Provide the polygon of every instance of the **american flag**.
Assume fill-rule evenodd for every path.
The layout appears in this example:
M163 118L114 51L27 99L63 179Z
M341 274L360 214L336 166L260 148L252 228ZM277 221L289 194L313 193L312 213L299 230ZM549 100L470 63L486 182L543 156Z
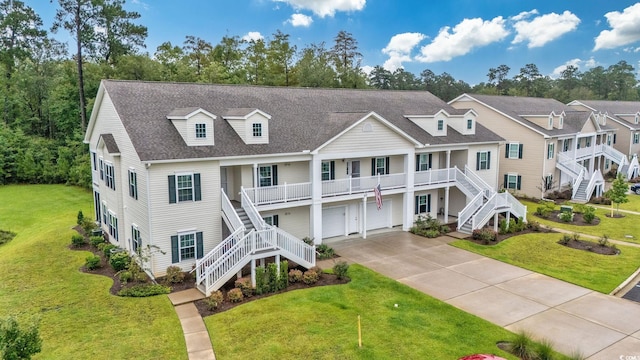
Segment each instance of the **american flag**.
M374 189L375 196L377 208L379 211L382 207L382 197L380 184L378 184Z

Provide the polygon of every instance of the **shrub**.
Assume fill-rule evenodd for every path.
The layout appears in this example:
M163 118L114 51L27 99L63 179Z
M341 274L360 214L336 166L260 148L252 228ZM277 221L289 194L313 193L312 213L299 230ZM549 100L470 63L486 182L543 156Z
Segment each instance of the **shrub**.
M541 225L539 222L535 221L530 221L527 223L527 227L533 231L538 232L541 230Z
M563 234L559 242L562 245L566 245L573 239L571 235L567 234Z
M270 263L267 265L267 269L266 273L267 275L266 286L267 286L268 292L274 292L278 290L278 273L277 264L275 263Z
M96 269L100 267L101 258L95 255L91 255L87 257L85 262L85 266L88 270L92 270Z
M131 259L129 255L125 252L117 252L110 257L109 262L110 264L116 272L121 271L127 268L131 261Z
M214 291L210 296L205 298L204 300L209 310L214 310L218 308L223 302L223 295L221 291Z
M94 221L89 218L84 218L84 219L80 225L83 229L84 230L86 235L90 235L92 231L96 228L96 225Z
M533 349L534 344L529 334L523 331L516 334L515 338L511 341L510 352L516 356L523 359L531 359L535 358L535 352L534 347Z
M316 247L317 258L321 260L334 258L335 254L335 253L334 249L325 244L321 244Z
M82 225L82 224L84 220L84 216L82 211L80 210L77 215L77 225Z
M535 348L536 356L536 360L553 360L554 358L554 352L553 347L550 341L546 339L543 339Z
M314 239L308 237L304 237L303 239L302 237L303 242L304 242L308 245L313 246L314 244Z
M131 272L129 271L123 271L119 273L119 279L121 282L126 284L127 283L132 280L133 276Z
M167 267L166 272L165 281L170 284L174 284L181 283L183 282L185 278L185 274L180 267L176 266L171 266Z
M228 291L227 296L229 300L229 301L233 303L237 303L243 301L244 296L241 290L237 288L235 288Z
M83 246L86 243L84 238L82 235L78 234L73 234L71 240L72 246L77 247Z
M333 271L337 278L340 279L345 278L347 274L349 268L349 264L347 262L343 261L338 261L333 267Z
M491 229L487 228L483 228L481 229L477 229L473 231L472 236L473 239L480 240L485 244L489 244L489 242L495 242L497 239L497 232Z
M106 258L108 259L110 258L112 254L111 253L111 249L113 249L117 248L117 246L112 244L108 244L104 246L103 247L102 251L103 251Z
M596 197L591 200L591 203L598 204L607 205L611 205L611 200L607 198L603 197Z
M256 283L255 292L258 296L267 292L265 280L265 276L266 272L264 266L258 266L260 267L256 267L255 273L256 279Z
M310 269L303 273L303 282L308 285L311 285L316 283L319 279L319 274L315 271L314 271Z
M603 247L605 247L609 245L609 242L608 237L605 233L598 241L598 244Z
M409 231L417 235L433 238L449 232L449 227L440 223L438 219L432 218L429 214L425 217L420 214L416 220L415 219L414 225Z
M297 269L291 269L288 274L288 278L290 283L294 283L301 282L303 278L303 272Z
M574 216L572 212L562 212L557 216L559 217L561 221L566 222L572 222Z
M280 262L280 272L278 275L278 290L283 290L287 288L289 284L288 277L288 261L285 260Z
M246 297L250 297L252 296L254 292L254 288L252 286L251 279L249 278L240 278L236 280L234 284L235 288L237 288L241 290L242 294Z
M0 355L2 355L2 359L31 359L31 356L41 351L42 345L42 340L39 334L38 326L35 322L26 326L21 326L13 316L0 321Z
M0 245L7 243L11 240L16 236L16 233L10 231L0 230Z
M139 284L131 287L120 290L118 293L119 296L128 297L145 297L158 295L162 294L166 294L170 293L171 289L165 285L155 284Z
M596 211L595 207L589 206L585 206L584 209L583 214L583 218L586 223L591 224L595 218L595 211Z
M105 243L104 237L102 236L91 236L89 239L90 244L97 248L99 248L99 245Z
M127 271L131 273L131 280L138 282L143 282L147 280L147 275L136 260L132 259L127 267Z

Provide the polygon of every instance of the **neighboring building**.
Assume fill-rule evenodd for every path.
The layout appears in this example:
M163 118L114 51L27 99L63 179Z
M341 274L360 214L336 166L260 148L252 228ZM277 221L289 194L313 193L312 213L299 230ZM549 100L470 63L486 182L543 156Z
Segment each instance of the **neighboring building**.
M408 230L418 215L429 215L447 222L457 220L461 232L479 228L500 212L526 219L526 209L508 193L497 193L499 149L503 139L478 123L476 111L455 109L428 92L319 89L115 81L102 81L84 139L91 150L95 215L111 242L132 252L141 247L154 246L166 253L155 253L148 265L153 276L163 276L168 265L177 265L185 270L196 269L198 282L207 294L219 287L248 264L269 256L283 256L307 268L315 264L315 249L299 239L310 237L318 244L328 238L356 234L366 237L368 230L396 227ZM381 197L373 191L380 186Z
M612 163L621 164L628 163L626 156L612 147L615 130L607 121L606 117L590 111L579 111L553 99L472 94L464 94L449 102L454 108L472 108L478 115L478 121L507 140L500 152L500 174L503 179L499 186L515 193L538 198L553 190L559 190L572 187L572 200L586 202L593 194L602 195L604 180L602 174L612 169Z
M614 148L627 155L630 161L629 166L620 170L630 179L639 176L639 167L637 156L640 152L640 102L628 101L587 100L574 100L567 105L577 110L590 111L606 116L609 120L608 125L616 129L613 139L612 144Z

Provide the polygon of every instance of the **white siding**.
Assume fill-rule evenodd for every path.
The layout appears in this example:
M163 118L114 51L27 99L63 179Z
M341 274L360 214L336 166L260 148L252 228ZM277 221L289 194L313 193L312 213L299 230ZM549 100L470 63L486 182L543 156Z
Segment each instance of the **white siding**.
M245 122L245 135L246 137L245 142L248 144L269 144L269 132L268 119L259 113L255 113L255 114L249 117ZM261 124L262 128L262 137L253 137L253 124Z
M473 145L469 146L467 165L471 170L495 190L499 188L499 181L497 176L500 156L500 147L496 144L488 144L484 145ZM489 170L476 170L477 153L485 151L490 152L490 166Z
M406 139L376 119L370 118L359 124L337 138L320 150L321 154L336 153L341 154L340 158L344 158L343 154L362 152L374 150L377 151L387 151L401 149L415 146Z
M272 211L262 211L261 216L265 217L273 215L278 215L279 223L278 227L300 239L307 237L311 237L309 224L310 214L310 210L308 206L302 206L300 207L295 207Z
M199 113L186 120L186 137L184 137L186 143L190 146L197 146L214 145L214 120L210 117L202 113ZM196 138L196 124L206 124L206 138Z

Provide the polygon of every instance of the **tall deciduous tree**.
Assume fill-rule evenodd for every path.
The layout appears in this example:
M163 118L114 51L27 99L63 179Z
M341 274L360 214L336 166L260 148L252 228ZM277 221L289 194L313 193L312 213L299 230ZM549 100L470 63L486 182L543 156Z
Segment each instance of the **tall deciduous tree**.
M295 66L300 86L309 87L332 87L335 85L336 73L332 67L331 56L330 51L325 48L325 42L317 44L312 44L302 49L300 59Z
M248 77L251 84L258 85L264 85L266 69L266 55L267 51L264 39L259 39L255 40L253 39L248 42L248 45L245 50L245 58Z
M273 39L269 41L267 53L268 74L270 78L269 85L290 86L290 74L293 64L293 60L296 53L297 47L290 44L289 39L290 34L285 34L278 30L273 35Z
M231 36L225 35L219 44L214 47L213 54L213 60L219 63L225 70L229 77L229 81L232 83L242 83L246 82L246 78L242 69L242 65L243 55L241 47L242 41L238 36Z
M629 201L627 197L627 193L629 189L627 184L622 174L618 174L615 180L613 181L612 186L605 194L612 202L611 213L611 217L614 217L613 210L613 204L616 203L616 212L619 213L619 206L621 203L625 203Z
M214 50L212 44L208 42L201 38L188 35L185 39L183 50L186 55L191 61L192 66L195 66L196 74L199 78L203 68L209 65L211 52Z

